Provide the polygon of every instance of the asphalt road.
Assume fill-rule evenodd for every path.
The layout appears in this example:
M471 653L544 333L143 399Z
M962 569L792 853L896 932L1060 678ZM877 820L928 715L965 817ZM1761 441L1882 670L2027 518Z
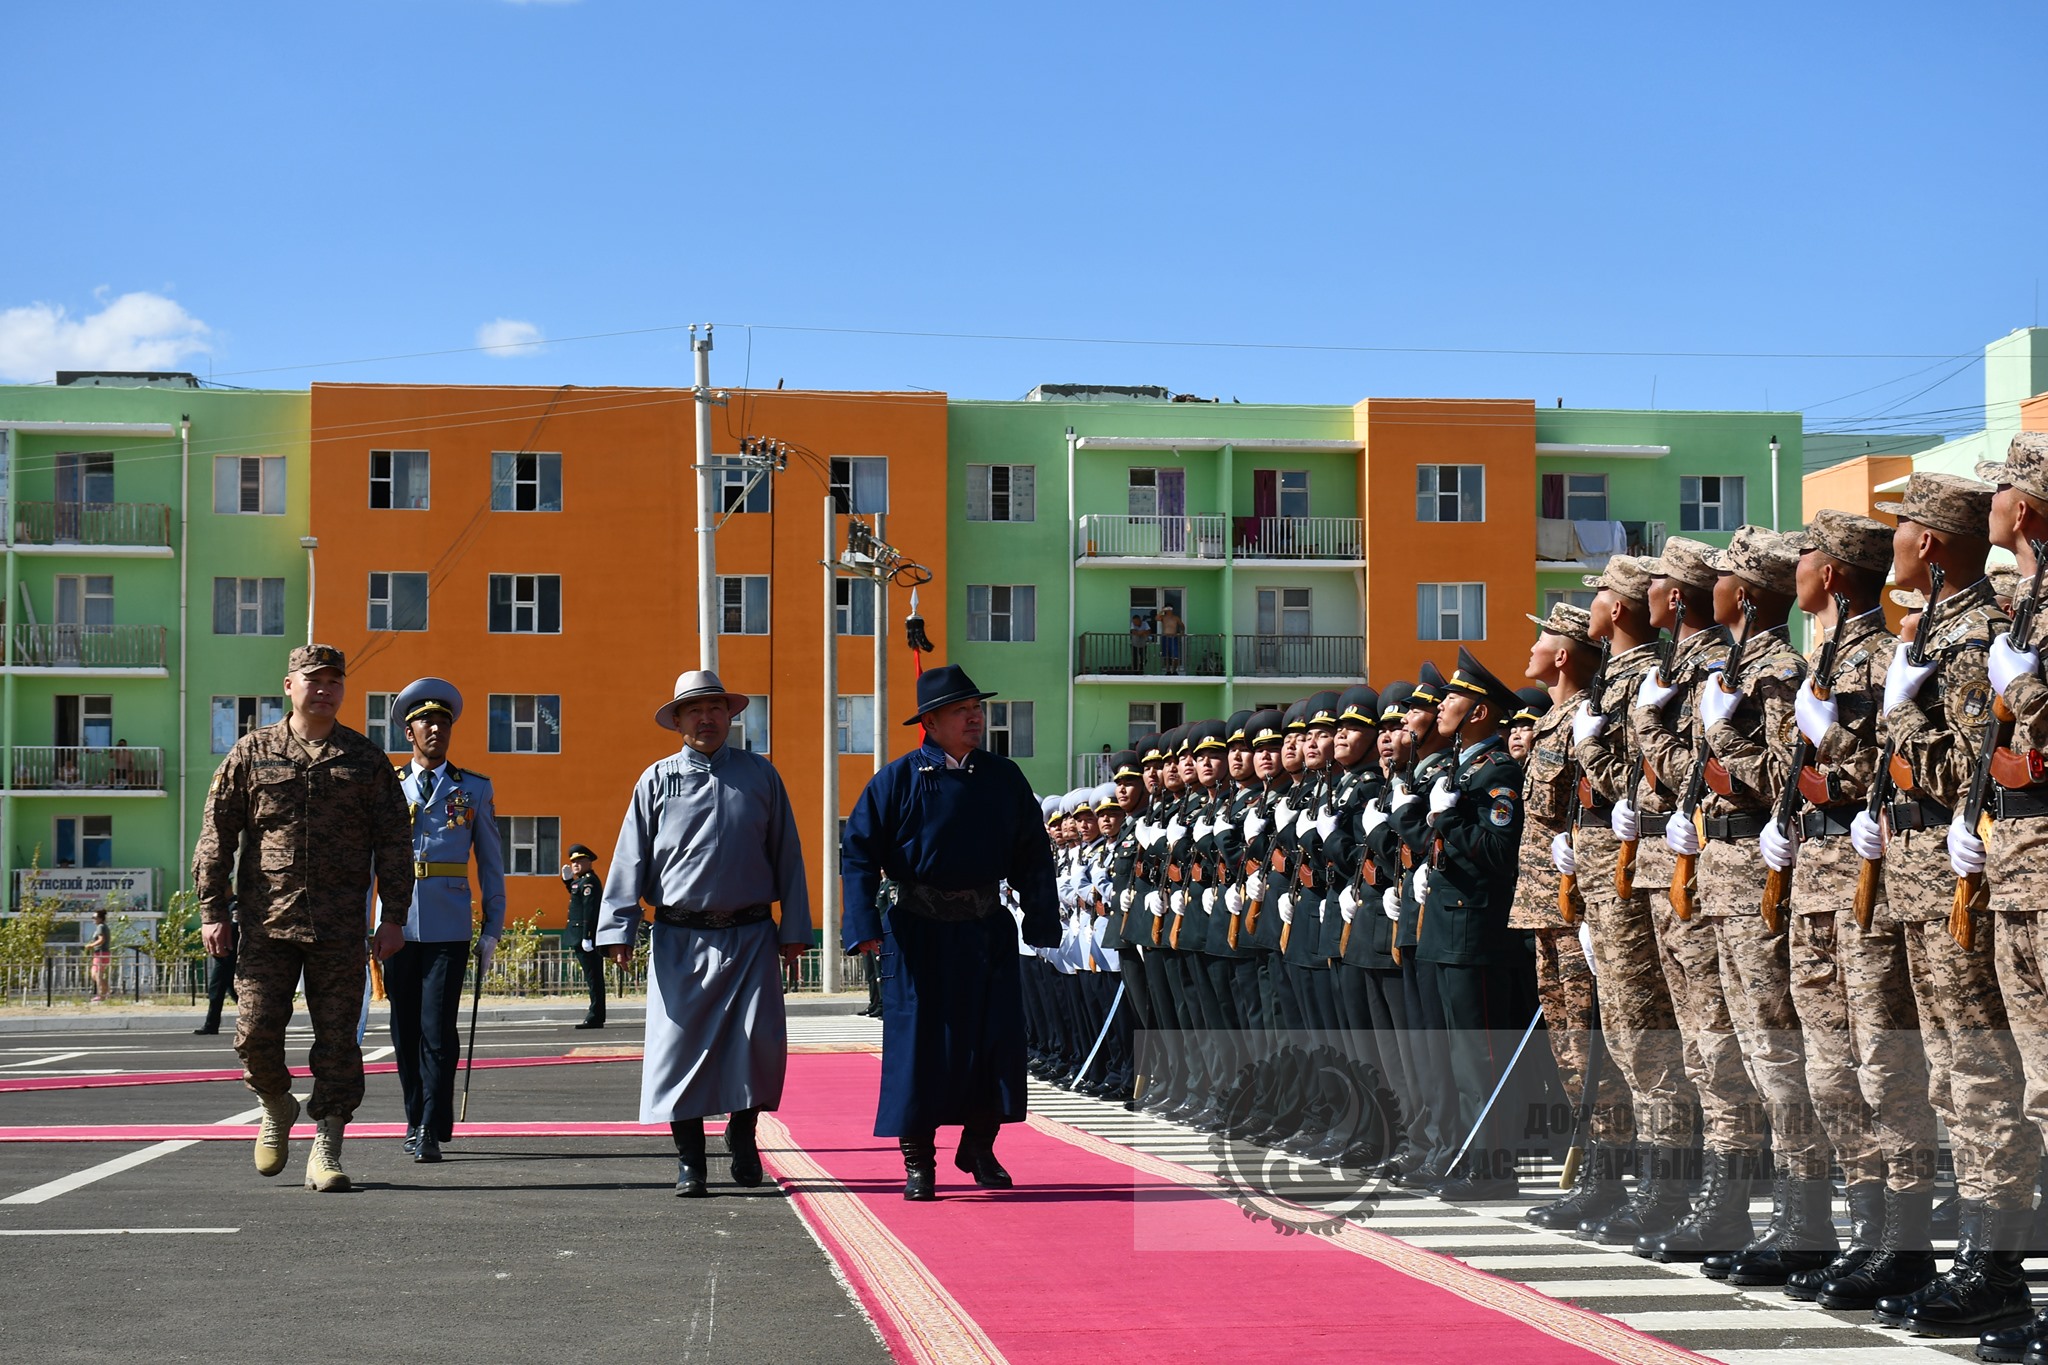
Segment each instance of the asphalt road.
M246 1140L195 1143L34 1204L8 1204L6 1198L148 1148L148 1144L8 1144L0 1147L0 1313L13 1359L43 1361L240 1359L556 1362L602 1355L621 1360L883 1362L889 1357L787 1200L773 1184L747 1191L725 1183L721 1144L712 1139L712 1199L675 1200L673 1150L663 1138L457 1141L440 1166L412 1164L395 1140L351 1140L344 1151L355 1192L320 1196L300 1188L308 1143L294 1142L287 1172L269 1181L255 1174ZM635 1119L638 1064L478 1070L469 1103L471 1120ZM236 1082L0 1094L4 1125L221 1121L248 1112L255 1099ZM124 1031L0 1041L0 1075L62 1074L67 1071L202 1069L235 1065L229 1038ZM638 1043L638 1028L578 1033L564 1026L504 1023L479 1030L478 1056L559 1056L578 1046ZM396 1077L373 1075L359 1121L402 1122ZM234 1229L129 1235L45 1235L60 1229ZM42 1063L61 1050L86 1055Z

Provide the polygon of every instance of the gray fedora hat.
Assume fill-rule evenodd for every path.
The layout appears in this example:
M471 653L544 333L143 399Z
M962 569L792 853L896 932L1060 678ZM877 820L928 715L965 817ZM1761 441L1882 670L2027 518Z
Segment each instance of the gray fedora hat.
M654 718L657 725L672 730L679 730L676 715L678 709L689 700L707 696L721 696L726 700L731 714L737 714L745 709L749 699L743 694L732 693L725 688L715 672L708 670L695 670L681 673L676 679L673 698L656 712Z

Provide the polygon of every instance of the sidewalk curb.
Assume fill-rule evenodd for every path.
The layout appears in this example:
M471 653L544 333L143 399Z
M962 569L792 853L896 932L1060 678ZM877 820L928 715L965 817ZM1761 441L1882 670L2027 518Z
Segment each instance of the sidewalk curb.
M173 1032L190 1029L203 1015L204 1005L178 1013L72 1014L0 1018L0 1036L77 1032ZM476 1016L480 1021L574 1023L583 1016L584 1001L565 997L559 1004L483 1007ZM866 1007L866 995L785 997L786 1014L793 1018L856 1016ZM607 1013L612 1025L641 1025L646 1009L642 1003L610 1006ZM389 1007L377 1004L371 1008L369 1026L372 1032L387 1026ZM223 1036L232 1034L233 1008L223 1013ZM303 1017L303 1010L293 1016L296 1023ZM466 1025L468 1009L462 1011Z

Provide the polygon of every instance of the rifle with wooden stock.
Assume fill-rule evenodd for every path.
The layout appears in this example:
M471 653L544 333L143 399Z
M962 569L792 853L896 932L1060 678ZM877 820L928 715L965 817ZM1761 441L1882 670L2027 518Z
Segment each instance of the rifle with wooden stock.
M1888 741L1881 753L1877 771L1866 798L1865 814L1873 822L1879 822L1901 786L1912 788L1910 764L1896 754L1896 741ZM1924 663L1925 643L1938 616L1940 593L1945 581L1944 566L1930 565L1930 593L1928 604L1922 608L1913 639L1904 646L1907 661L1916 666ZM1853 907L1859 927L1867 929L1871 921L1882 863L1881 859L1864 859L1859 871Z
M1632 897L1634 888L1633 879L1639 840L1620 841L1616 865L1615 884L1617 895L1624 899ZM1662 642L1659 661L1654 671L1660 686L1668 686L1671 665L1686 616L1686 604L1682 598L1677 604L1675 618L1670 635ZM1637 763L1631 773L1627 797L1631 809L1640 819L1640 795L1642 783L1649 770L1648 760L1639 753ZM1628 737L1623 735L1624 755Z
M1987 845L1995 818L1989 810L1992 783L2011 789L2024 789L2038 784L2043 776L2038 755L2022 756L1999 744L2000 728L2016 719L2002 696L1995 694L1980 735L1980 746L1964 806L1955 815ZM2037 563L2028 595L2016 604L2007 638L2020 653L2030 650L2045 573L2048 569L2048 540L2029 540ZM1982 893L1984 877L1980 871L1957 879L1948 926L1952 939L1965 950L1972 949L1974 934L1969 909Z
M1698 839L1704 841L1703 805L1712 769L1719 769L1721 780L1728 788L1715 788L1723 794L1732 789L1732 780L1710 751L1703 717L1695 715L1700 722L1700 748L1690 771L1686 787L1671 818L1687 820L1694 824ZM1694 907L1690 889L1698 857L1697 853L1676 855L1670 893L1674 911L1680 920L1690 920ZM1733 693L1729 680L1739 669L1753 626L1755 603L1745 598L1742 604L1744 633L1734 643L1723 667L1703 685L1718 686Z
M1817 805L1825 804L1826 778L1810 766L1817 746L1797 729L1791 766L1771 821L1781 835L1789 838L1798 816L1802 795L1813 799ZM1825 701L1832 693L1841 636L1848 623L1849 604L1845 594L1834 593L1835 628L1822 649L1810 683L1816 696ZM1759 912L1768 931L1775 934L1781 926L1781 911L1789 891L1790 871L1768 868ZM1815 783L1819 794L1814 796Z
M1592 715L1599 713L1603 707L1607 668L1611 655L1612 637L1601 642L1598 660L1586 687L1584 701ZM1576 925L1581 917L1580 912L1583 901L1579 893L1575 873L1561 874L1558 892L1557 905L1560 916L1567 926ZM1578 770L1571 785L1575 791L1578 807L1589 810L1595 807L1595 796L1590 781L1579 764L1568 758L1567 767ZM1576 827L1576 815L1571 823Z

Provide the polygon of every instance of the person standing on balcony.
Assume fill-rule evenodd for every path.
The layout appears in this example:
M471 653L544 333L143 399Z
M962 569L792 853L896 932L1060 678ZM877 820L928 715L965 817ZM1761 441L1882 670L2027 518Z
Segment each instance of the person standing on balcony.
M595 853L586 846L578 842L570 847L568 864L563 870L563 878L570 896L564 940L571 945L585 979L589 1000L586 1016L575 1028L580 1029L604 1028L606 1017L606 1002L602 956L595 944L603 885L594 871Z
M1129 632L1131 649L1131 673L1139 676L1146 672L1147 653L1152 637L1152 625L1143 613L1133 613Z
M390 1028L407 1119L406 1149L418 1163L440 1162L440 1146L453 1137L455 1079L460 1066L460 1005L471 948L472 908L469 866L473 855L482 896L482 926L474 948L478 980L488 973L504 925L506 904L502 853L490 780L447 761L453 729L464 704L458 690L444 679L429 677L414 681L398 694L395 706L413 746L414 757L402 780L410 816L415 878L401 948L383 967L390 1008Z
M1165 605L1158 612L1156 625L1165 672L1169 674L1179 674L1182 670L1182 638L1186 629L1178 612L1170 605Z
M705 1115L726 1113L732 1179L740 1186L758 1186L764 1177L755 1135L759 1112L779 1107L787 1068L787 1027L778 962L796 960L812 943L812 922L799 836L786 788L768 759L727 744L732 716L746 709L748 697L726 691L715 672L700 669L678 676L672 699L655 712L655 724L682 735L683 749L648 766L637 782L614 849L595 940L622 967L630 962L645 903L653 908L640 1121L669 1124L678 1155L677 1198L706 1195Z

